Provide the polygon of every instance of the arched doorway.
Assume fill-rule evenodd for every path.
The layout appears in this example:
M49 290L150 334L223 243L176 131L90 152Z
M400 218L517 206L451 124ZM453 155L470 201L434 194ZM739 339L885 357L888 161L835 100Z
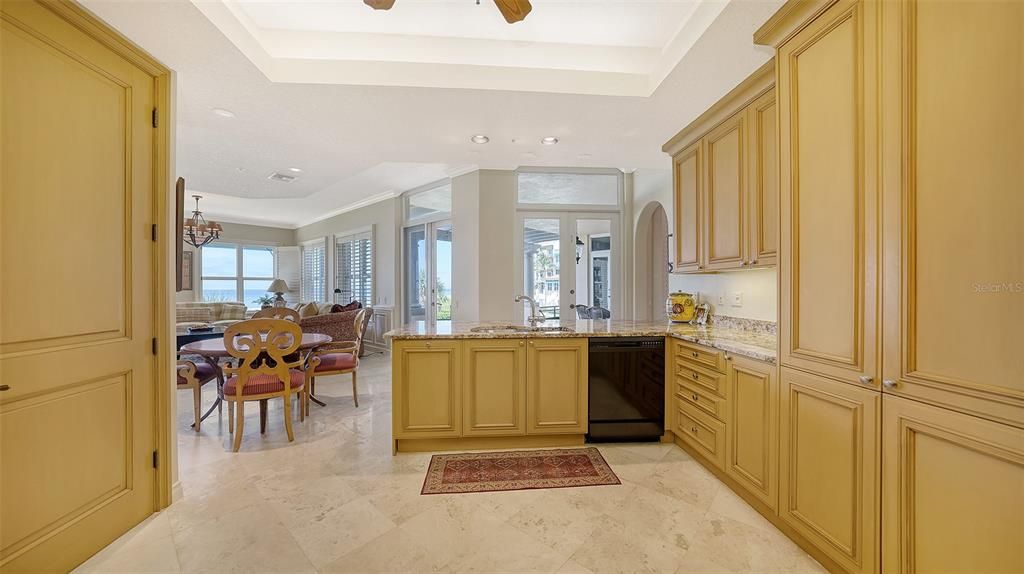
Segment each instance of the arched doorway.
M665 318L665 301L668 295L668 218L664 207L658 202L650 202L642 209L637 222L634 244L635 277L634 288L635 297L634 314L635 320L658 321Z

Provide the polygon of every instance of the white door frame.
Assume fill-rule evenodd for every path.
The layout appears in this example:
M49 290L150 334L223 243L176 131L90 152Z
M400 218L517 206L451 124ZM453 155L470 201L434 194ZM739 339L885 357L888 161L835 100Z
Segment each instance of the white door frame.
M407 233L409 229L423 227L425 236L424 243L426 265L427 297L424 322L428 325L437 325L437 295L436 291L437 267L434 244L437 227L448 226L452 228L452 243L454 248L454 227L452 218L443 218L411 223L401 227L401 246L402 260L401 264L402 290L401 314L403 324L409 323L412 319L407 312L408 303L412 300L410 294L405 292L408 285L408 276L409 268L408 263L409 251L406 244ZM455 262L453 256L452 267L452 282L454 282L455 270ZM448 285L449 289L453 291L453 285Z

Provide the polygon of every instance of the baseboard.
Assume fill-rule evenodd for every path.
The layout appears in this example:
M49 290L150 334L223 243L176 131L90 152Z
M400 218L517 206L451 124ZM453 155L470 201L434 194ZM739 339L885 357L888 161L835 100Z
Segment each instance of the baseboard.
M548 435L542 436L484 437L439 438L429 439L396 439L397 452L417 452L463 450L479 450L558 447L569 446L580 446L584 444L584 435Z
M172 484L171 495L171 502L172 504L179 501L183 498L183 488L180 480L176 481Z
M776 512L717 467L698 452L682 441L678 437L674 437L675 444L690 455L715 476L796 544L816 560L831 573L838 574L848 574L847 571L808 540L782 520Z

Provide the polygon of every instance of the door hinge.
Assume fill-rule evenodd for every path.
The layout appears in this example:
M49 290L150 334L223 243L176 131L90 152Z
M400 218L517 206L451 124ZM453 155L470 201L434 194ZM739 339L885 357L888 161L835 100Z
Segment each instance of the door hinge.
M152 454L152 465L154 469L158 468L159 459L158 452L157 450L154 450Z
M159 117L158 110L157 108L153 108L152 113L152 127L154 128L158 127Z
M156 337L154 337L151 341L151 348L153 356L158 354L158 341Z
M158 232L157 224L152 224L151 229L151 237L152 241L157 242Z

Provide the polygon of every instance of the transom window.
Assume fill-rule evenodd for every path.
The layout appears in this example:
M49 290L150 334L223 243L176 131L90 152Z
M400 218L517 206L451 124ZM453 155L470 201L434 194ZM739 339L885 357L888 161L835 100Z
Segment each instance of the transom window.
M201 270L201 297L203 301L214 302L218 301L243 302L249 308L260 308L256 299L267 294L266 290L273 280L275 271L275 247L264 245L244 245L216 243L205 246L200 250Z

